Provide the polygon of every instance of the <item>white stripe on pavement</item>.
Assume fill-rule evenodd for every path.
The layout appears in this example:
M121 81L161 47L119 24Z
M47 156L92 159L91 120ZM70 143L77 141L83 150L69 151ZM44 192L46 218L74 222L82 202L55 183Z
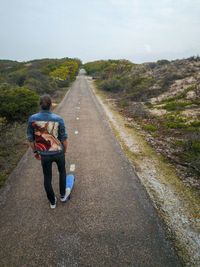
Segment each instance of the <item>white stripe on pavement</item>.
M70 171L73 172L75 171L75 164L71 164L70 167Z

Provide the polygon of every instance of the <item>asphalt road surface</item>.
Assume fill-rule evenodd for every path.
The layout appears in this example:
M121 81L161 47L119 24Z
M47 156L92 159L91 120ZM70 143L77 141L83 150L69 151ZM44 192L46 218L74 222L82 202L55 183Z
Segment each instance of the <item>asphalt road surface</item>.
M171 266L181 266L180 262L172 245L167 238L162 224L158 218L157 214L151 203L145 190L141 184L132 167L126 158L101 109L89 87L82 70L61 104L55 112L64 118L69 136L69 145L66 157L67 171L74 170L75 182L71 198L66 204L58 201L56 209L50 209L43 187L43 176L40 162L35 160L33 154L29 149L9 178L7 183L0 192L0 266L116 266ZM53 184L55 192L59 198L58 179L58 173L55 164L53 170Z

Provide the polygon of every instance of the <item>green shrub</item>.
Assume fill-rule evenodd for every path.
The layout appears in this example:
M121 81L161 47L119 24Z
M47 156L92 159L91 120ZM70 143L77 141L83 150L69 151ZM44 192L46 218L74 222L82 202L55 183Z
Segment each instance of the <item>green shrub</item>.
M100 84L100 89L107 91L114 92L119 92L122 88L122 84L121 86L120 80L113 78L106 80L100 83L99 86Z
M2 186L5 182L7 178L7 175L5 174L1 174L0 177L0 186Z
M161 66L167 64L169 64L171 62L165 59L161 59L163 60L159 60L155 63Z
M191 86L187 88L182 92L182 93L173 97L171 97L164 99L161 101L162 103L169 102L181 99L186 97L187 93L190 91L195 90L196 86Z
M135 127L131 124L125 124L125 127L129 128L133 128Z
M197 130L197 128L195 127L189 127L191 126L187 127L187 131L190 132L196 132Z
M186 142L185 141L175 140L173 141L173 145L181 147L185 147L186 146Z
M195 127L200 127L200 121L194 121L190 123L190 126Z
M193 143L191 146L191 150L195 153L200 153L200 142L195 142L197 143Z
M29 115L37 110L38 107L39 95L27 89L20 87L16 88L4 87L5 88L0 88L0 104L1 102L0 111L0 115L1 117L5 117L8 121L21 120L25 119Z
M166 118L167 119L171 121L178 122L186 122L186 119L181 118L179 115L167 115Z
M180 129L187 128L187 124L180 123L176 122L166 122L164 125L164 127L168 129L168 128L175 129Z
M146 131L152 132L151 131L153 132L157 130L159 128L155 125L149 124L145 125L143 125L143 129Z
M153 133L152 136L153 137L155 138L159 136L157 133Z
M129 103L123 102L122 103L121 101L120 106L123 107L129 106Z
M189 105L192 103L188 101L181 102L177 102L171 101L173 102L170 102L164 105L162 108L167 110L170 111L181 110L188 105Z
M154 105L150 102L146 102L145 105L149 108L154 108Z

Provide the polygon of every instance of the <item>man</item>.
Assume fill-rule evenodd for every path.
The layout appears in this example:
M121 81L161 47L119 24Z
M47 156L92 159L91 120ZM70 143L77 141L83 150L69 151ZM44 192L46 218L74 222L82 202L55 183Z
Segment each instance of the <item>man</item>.
M62 117L59 116L50 111L52 104L51 98L49 95L45 95L40 98L40 102L39 102L41 110L40 112L31 116L28 121L27 133L27 137L30 145L37 160L41 160L41 164L43 169L44 179L44 186L51 208L55 209L57 200L52 187L52 163L56 162L58 168L59 174L60 198L61 201L64 202L66 198L70 193L70 189L68 187L66 190L66 177L65 158L65 154L67 150L67 139L68 137Z

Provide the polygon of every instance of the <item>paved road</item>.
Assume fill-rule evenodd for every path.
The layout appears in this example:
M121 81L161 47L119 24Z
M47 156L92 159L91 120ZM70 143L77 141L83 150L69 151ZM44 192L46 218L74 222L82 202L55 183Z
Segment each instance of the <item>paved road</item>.
M69 135L69 148L67 158L67 168L69 172L70 165L75 164L75 173L76 180L71 200L64 204L59 202L55 210L50 209L43 188L43 178L40 163L34 159L29 149L11 176L7 184L0 193L0 266L115 266L181 266L172 246L166 237L162 224L159 220L153 207L144 189L126 158L93 94L89 89L86 77L81 72L74 83L71 89L55 113L63 115ZM56 193L58 194L58 174L55 165L53 170L54 178L53 182Z

